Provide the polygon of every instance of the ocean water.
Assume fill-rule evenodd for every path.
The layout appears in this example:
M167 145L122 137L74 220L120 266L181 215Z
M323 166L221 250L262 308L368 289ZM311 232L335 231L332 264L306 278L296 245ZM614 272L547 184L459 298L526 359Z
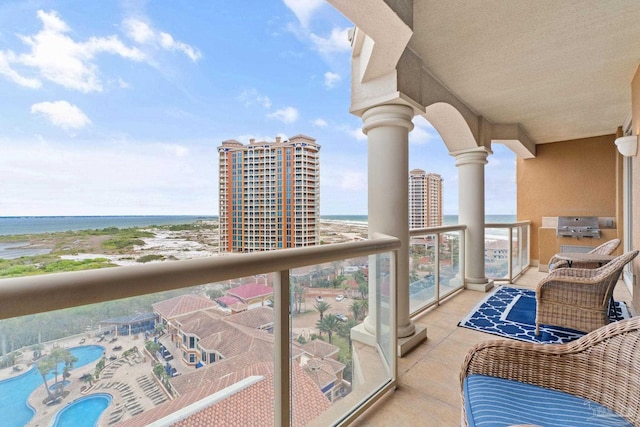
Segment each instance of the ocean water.
M0 217L0 235L16 235L71 231L97 229L101 229L110 227L125 228L159 225L189 224L201 220L208 220L217 219L217 216L37 216L39 217L26 216L22 217Z

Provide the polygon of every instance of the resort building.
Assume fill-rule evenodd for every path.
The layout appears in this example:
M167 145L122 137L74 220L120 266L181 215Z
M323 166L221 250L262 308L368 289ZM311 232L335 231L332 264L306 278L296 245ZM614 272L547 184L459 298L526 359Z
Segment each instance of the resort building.
M412 169L409 174L409 225L410 229L419 229L429 227L441 226L443 219L443 180L440 175L432 173L428 173L421 169Z
M564 246L596 246L614 237L623 242L614 254L640 249L640 158L637 147L640 130L640 3L636 0L561 1L503 1L327 0L356 26L348 32L351 45L351 103L344 113L360 117L368 148L368 240L274 251L0 280L0 317L5 319L141 295L268 273L274 276L274 322L270 341L254 335L268 333L255 329L246 335L266 349L264 365L248 362L233 374L218 378L138 417L157 411L179 418L174 425L250 425L253 419L267 425L408 425L459 426L466 413L461 396L461 367L474 344L494 353L492 366L509 373L516 355L541 348L457 326L460 320L485 298L497 281L486 273L485 230L497 226L485 223L485 179L496 143L512 150L516 158L517 222L501 225L509 239L508 274L500 281L535 292L538 283L549 277L544 266ZM284 247L309 245L318 239L305 240L295 203L317 203L317 147L311 138L297 137L288 142L241 144L230 140L220 147L222 244L225 250L247 252ZM290 272L300 267L350 261L358 257L368 257L368 316L350 331L349 343L353 358L351 392L332 404L323 394L319 382L298 374L305 369L296 362L302 349L290 341L298 318L290 316ZM545 343L542 357L528 360L532 378L545 372L532 369L550 360L548 371L580 392L611 393L610 405L626 416L628 425L640 425L637 372L640 361L637 322L617 322L634 341L608 346L605 335L593 335L567 348ZM415 116L421 116L434 126L457 168L459 225L413 234L409 221L409 137ZM437 243L446 232L447 246L433 252L433 283L415 289L410 286L410 238L433 234ZM640 311L640 259L636 257L624 270L612 296ZM601 234L592 238L565 237L555 232L559 216L597 216ZM280 191L262 192L244 177L276 181L280 167L293 192L282 191L282 217L278 212ZM308 169L294 169L294 151L304 152L303 142L312 149L298 161ZM261 221L269 226L270 236L254 237ZM606 349L580 351L598 340ZM594 417L603 413L586 405L580 405ZM607 355L608 362L591 360L597 354ZM317 210L307 209L308 219L317 219ZM547 399L527 399L527 408ZM315 224L307 223L308 235L315 235ZM624 365L636 369L629 373L617 372ZM283 219L293 218L291 234ZM244 188L254 190L251 204ZM184 403L200 403L186 412ZM598 381L597 389L587 384Z
M319 153L320 147L313 138L303 135L297 135L285 141L276 136L275 142L252 140L246 145L234 140L223 141L219 148L219 191L220 249L229 252L250 252L317 245L319 241L320 198Z

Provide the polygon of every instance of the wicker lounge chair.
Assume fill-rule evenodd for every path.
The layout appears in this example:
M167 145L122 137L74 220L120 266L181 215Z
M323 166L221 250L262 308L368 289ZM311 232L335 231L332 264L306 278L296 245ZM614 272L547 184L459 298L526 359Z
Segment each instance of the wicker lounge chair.
M595 269L568 268L554 269L538 285L536 291L536 335L539 335L539 328L541 324L559 326L585 332L590 332L609 323L609 310L614 288L625 265L638 255L638 251L634 250L619 256L603 266Z
M524 343L510 340L488 341L477 345L468 353L461 371L462 399L462 425L467 426L482 425L482 421L499 419L506 425L526 424L545 425L584 425L574 420L570 422L567 418L583 416L590 421L588 425L611 426L640 426L640 329L640 318L636 317L607 325L573 342L561 345ZM564 415L554 409L558 407L567 409Z
M588 253L597 254L610 255L616 250L620 243L620 239L613 239L600 245L588 252ZM559 268L565 268L569 267L568 261L557 258L555 256L550 259L549 264L549 271ZM601 266L597 263L578 262L574 262L572 267L577 268L597 268Z

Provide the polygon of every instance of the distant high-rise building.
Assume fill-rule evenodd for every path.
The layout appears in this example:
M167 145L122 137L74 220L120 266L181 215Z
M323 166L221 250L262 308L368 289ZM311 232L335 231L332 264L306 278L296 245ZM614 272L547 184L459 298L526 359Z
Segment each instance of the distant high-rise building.
M432 173L427 173L421 169L412 169L409 175L409 225L411 229L416 229L430 227L441 226L443 221L442 202L442 184L443 180L440 175Z
M320 147L313 138L303 135L297 135L284 142L277 136L275 142L250 140L248 146L234 140L223 141L219 148L219 186L220 249L229 252L250 252L315 245L319 243L319 222L320 206L319 152Z

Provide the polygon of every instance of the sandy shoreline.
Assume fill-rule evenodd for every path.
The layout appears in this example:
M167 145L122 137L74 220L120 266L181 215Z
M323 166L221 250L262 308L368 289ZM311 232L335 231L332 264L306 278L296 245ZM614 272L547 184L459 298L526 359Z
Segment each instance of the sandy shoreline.
M172 231L164 227L141 227L140 229L154 233L155 237L147 237L141 238L146 244L123 251L115 251L105 250L101 245L106 236L97 236L75 241L64 248L68 254L59 256L63 260L83 260L99 258L104 258L117 265L136 265L142 257L155 257L159 259L148 262L160 262L168 260L192 259L220 255L217 221L207 221L207 227L197 230L188 230ZM362 222L333 220L321 220L319 230L321 244L328 244L362 240L367 238L367 224ZM30 256L29 250L33 250L33 255L40 254L44 247L53 250L65 238L63 233L58 239L49 235L34 235L27 239L22 240L19 245L19 250ZM18 245L14 244L8 245L13 248L6 250L7 259L15 258L11 253Z

